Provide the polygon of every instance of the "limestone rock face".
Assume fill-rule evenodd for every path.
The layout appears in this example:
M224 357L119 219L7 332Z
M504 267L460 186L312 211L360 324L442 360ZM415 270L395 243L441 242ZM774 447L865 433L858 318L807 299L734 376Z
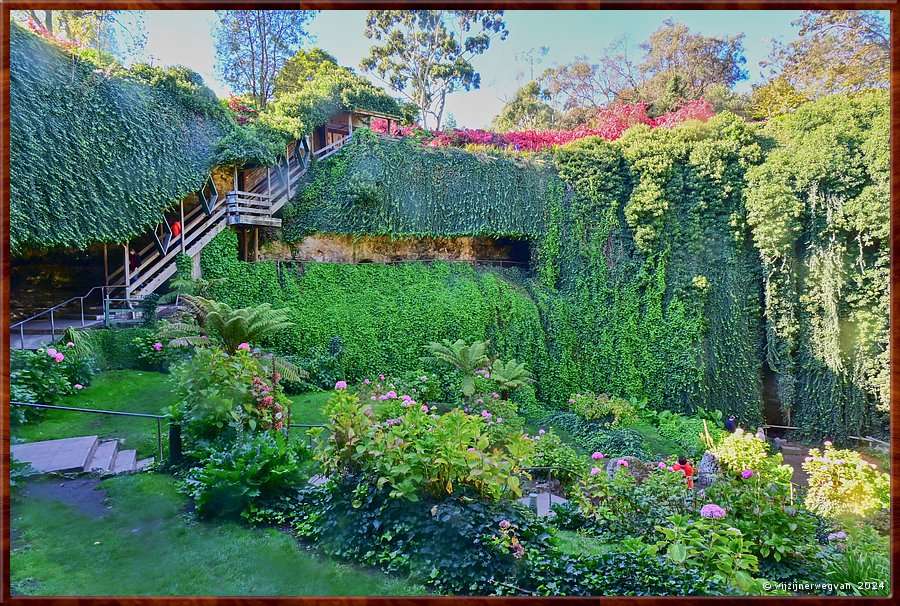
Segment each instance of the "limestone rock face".
M702 457L695 473L695 484L700 488L707 487L719 480L717 475L721 472L721 467L716 457L710 451L706 451Z
M510 261L521 255L521 251L514 250L512 243L483 237L397 239L384 236L357 236L334 234L311 234L298 243L290 245L280 242L269 243L260 250L260 260L289 260L314 262L361 263L367 262L380 263L421 260L473 261L480 260Z

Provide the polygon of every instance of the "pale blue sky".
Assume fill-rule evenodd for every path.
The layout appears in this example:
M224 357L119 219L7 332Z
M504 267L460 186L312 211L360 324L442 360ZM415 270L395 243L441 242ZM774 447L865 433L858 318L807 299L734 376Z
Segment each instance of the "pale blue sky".
M800 15L800 11L506 11L506 18L510 34L505 41L494 40L486 53L475 58L473 63L481 75L481 89L456 93L448 97L446 111L455 117L461 127L485 127L517 89L516 70L528 68L524 63L516 61L516 55L534 47L547 46L550 50L539 69L567 63L579 55L599 56L604 48L624 34L635 47L670 17L705 35L731 35L741 32L746 34L744 43L749 79L738 85L738 90L747 90L762 78L759 61L768 56L773 38L789 41L796 38L796 29L789 24ZM151 58L156 65L186 65L201 74L208 85L222 97L231 92L215 70L214 40L211 31L216 19L214 11L145 11L148 39L143 60ZM327 10L320 12L310 26L310 32L316 36L315 44L333 54L341 64L357 69L361 58L367 55L372 42L363 35L366 11ZM372 75L373 82L380 84Z

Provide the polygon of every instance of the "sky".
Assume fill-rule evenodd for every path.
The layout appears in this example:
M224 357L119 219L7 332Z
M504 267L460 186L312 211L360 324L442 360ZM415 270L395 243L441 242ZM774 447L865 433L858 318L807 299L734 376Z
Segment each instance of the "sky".
M709 36L728 36L743 32L748 79L738 84L735 90L748 92L753 84L764 81L759 62L768 56L774 38L788 43L797 37L791 22L800 15L800 11L711 11L707 10L687 11L513 11L505 12L509 34L506 40L494 39L485 54L475 57L472 63L481 76L481 87L477 90L458 92L448 96L445 115L452 115L460 127L478 128L486 127L522 82L516 80L516 70L529 70L527 64L516 58L522 53L539 46L549 47L549 51L535 71L567 63L578 56L599 57L604 49L623 35L635 48L668 18L686 24L691 30ZM161 11L145 11L144 18L147 30L147 42L143 55L134 59L150 60L156 65L184 65L197 71L219 96L227 96L231 91L215 69L215 44L212 30L217 20L214 11ZM363 35L366 11L324 10L310 23L309 30L314 37L313 43L335 56L340 64L357 69L373 42ZM390 90L373 75L366 75L376 84Z

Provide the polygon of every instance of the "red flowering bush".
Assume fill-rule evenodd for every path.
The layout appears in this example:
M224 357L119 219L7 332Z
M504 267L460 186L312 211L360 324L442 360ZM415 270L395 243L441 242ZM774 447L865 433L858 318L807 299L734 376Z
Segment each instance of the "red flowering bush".
M79 48L78 42L73 40L68 40L55 36L42 25L30 17L26 21L26 27L33 32L45 39L67 50L73 51Z
M228 102L228 108L233 114L238 124L244 126L253 123L258 117L260 111L248 103L251 103L241 97L230 95Z
M705 121L714 115L711 104L704 99L688 101L681 107L656 118L649 118L645 104L617 104L600 110L592 122L570 130L522 131L498 133L477 129L456 129L448 131L423 131L419 126L403 126L391 124L390 134L397 136L420 136L425 144L432 147L483 145L533 152L552 146L561 145L590 136L599 136L610 141L620 138L628 128L637 124L646 124L652 128L661 127L669 128L685 121L695 119ZM377 133L387 133L387 120L376 119L371 122L371 129Z

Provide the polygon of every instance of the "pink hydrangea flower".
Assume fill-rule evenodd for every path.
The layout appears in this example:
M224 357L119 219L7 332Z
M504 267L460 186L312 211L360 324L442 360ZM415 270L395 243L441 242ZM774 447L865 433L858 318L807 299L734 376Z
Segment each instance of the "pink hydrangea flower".
M706 504L701 508L700 515L705 518L712 519L720 519L726 516L726 511L719 506L715 504Z
M342 381L337 381L334 387L334 389L339 390L343 390L347 388L347 384L346 381L340 380Z
M385 380L385 376L384 374L380 374L379 377L380 380L383 381Z
M489 373L485 373L484 376L484 378L489 379L490 377Z
M468 448L468 452L474 452L477 450L473 447L469 447L471 448Z
M363 383L366 385L369 385L371 383L370 379L366 378Z
M495 399L497 399L501 396L497 393L493 393L492 396Z
M239 350L243 350L250 351L250 344L245 342L238 345L237 349Z
M57 353L54 359L58 363L62 362L65 358L64 354L61 353Z
M421 408L422 412L427 413L429 412L429 409L427 405L422 405Z
M601 452L597 451L599 452L594 452L592 455L592 459L597 460L602 459L605 457L604 456Z
M74 342L70 342L72 341L66 343L66 347L73 347L75 346Z
M620 459L617 461L617 465L625 467L628 467L629 465L628 461L624 459Z
M492 417L492 414L489 412L485 410L482 410L481 415L484 418L488 419Z
M666 469L666 465L664 462L660 461L658 464L658 468L662 470L665 469Z
M575 400L571 398L567 401L571 404L574 404L575 402Z
M505 529L510 527L511 526L510 522L504 519L500 521L499 526L500 528Z
M158 342L154 343L153 347L156 351L160 351L162 349L163 345L161 342Z
M496 422L499 424L500 423L502 423L502 417L498 417Z
M544 429L539 429L538 435L544 435L546 433Z
M591 476L599 474L601 471L601 469L597 467L593 467L590 471Z
M79 390L83 389L83 385L81 384L76 383L73 387L75 388L73 389Z
M48 356L52 357L56 356L58 352L55 348L48 348L46 352Z
M428 379L428 377L424 375L420 377L420 378L422 382L426 382Z
M480 398L476 400L476 403L481 404L483 404L483 399Z
M744 479L748 479L753 476L754 472L750 469L746 469L742 471L741 476Z

